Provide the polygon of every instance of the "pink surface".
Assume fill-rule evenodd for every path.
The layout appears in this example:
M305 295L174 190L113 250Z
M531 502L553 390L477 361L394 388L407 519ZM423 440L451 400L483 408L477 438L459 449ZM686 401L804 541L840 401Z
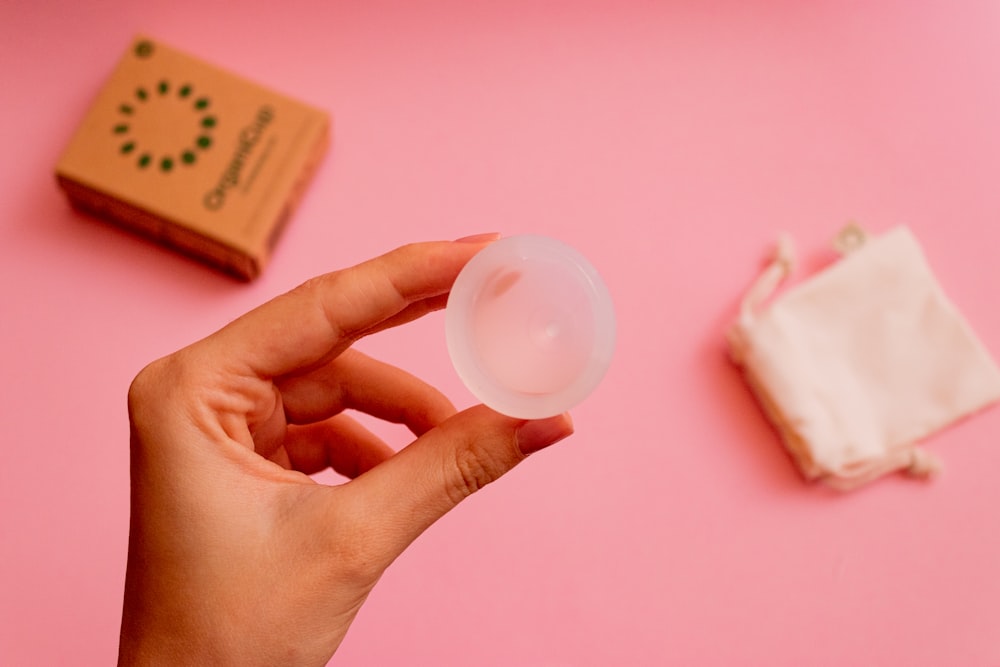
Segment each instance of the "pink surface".
M574 412L578 433L471 499L428 532L391 568L358 618L334 663L351 665L1000 665L1000 410L987 411L927 443L946 462L945 476L928 485L893 477L849 496L803 485L723 353L722 334L767 247L781 229L798 238L808 270L830 259L826 241L849 218L878 231L905 222L922 241L942 283L996 357L1000 352L997 252L1000 231L1000 6L993 2L508 2L194 4L182 2L19 2L0 4L3 157L0 161L0 356L4 452L0 475L0 665L110 664L116 652L128 517L126 389L136 370L314 274L356 262L407 241L493 231L546 233L578 247L602 272L617 303L620 347L598 392ZM131 37L140 30L331 110L336 117L336 142L264 277L245 286L69 210L54 185L51 169L83 111ZM365 342L363 348L432 380L463 405L471 401L449 365L440 315ZM388 427L382 432L402 447L406 435Z

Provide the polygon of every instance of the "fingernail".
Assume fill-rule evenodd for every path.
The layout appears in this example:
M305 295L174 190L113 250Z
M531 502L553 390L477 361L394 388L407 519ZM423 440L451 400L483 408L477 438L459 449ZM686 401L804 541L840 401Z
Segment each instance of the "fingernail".
M500 238L500 233L493 232L491 233L485 233L466 236L455 240L454 243L482 243L494 241Z
M523 455L529 455L555 443L571 435L574 431L572 419L568 413L549 418L525 422L516 432L517 443Z

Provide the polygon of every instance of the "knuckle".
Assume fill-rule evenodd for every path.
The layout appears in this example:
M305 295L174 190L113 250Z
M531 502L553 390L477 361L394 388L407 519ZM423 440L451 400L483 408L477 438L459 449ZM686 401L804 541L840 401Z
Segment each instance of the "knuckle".
M350 271L338 270L333 272L317 275L309 278L289 291L275 298L274 301L281 301L290 300L304 302L312 307L317 307L326 312L330 295L340 294L344 289L345 281L350 280Z
M160 359L149 364L140 371L131 382L127 394L127 409L131 434L130 442L133 450L140 449L145 441L144 435L160 421L158 412L163 402L164 386L170 386L168 379L170 375L168 368L171 362L166 359Z
M157 423L163 421L179 397L192 392L192 387L202 387L206 383L194 377L194 370L199 364L186 360L185 349L152 362L139 371L130 384L127 394L127 407L130 420L134 427L148 423Z
M339 276L339 272L335 272L314 276L306 280L291 290L291 294L306 294L315 293L323 290L325 285L337 280Z
M129 409L131 413L155 399L163 384L163 379L167 372L166 368L169 364L168 359L160 359L145 366L135 377L130 384L127 395Z
M508 460L509 456L500 453L497 449L489 447L482 441L475 439L457 449L451 462L452 472L449 476L448 493L452 502L456 504L499 478L512 467L513 462Z

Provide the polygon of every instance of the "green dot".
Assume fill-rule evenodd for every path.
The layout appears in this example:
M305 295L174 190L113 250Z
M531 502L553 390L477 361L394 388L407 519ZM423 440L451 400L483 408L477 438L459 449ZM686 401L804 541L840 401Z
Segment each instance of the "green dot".
M172 170L174 164L172 158L168 157L164 157L160 163L160 167L163 172L168 172Z
M210 102L208 98L203 97L198 99L195 103L195 109L202 110L208 107Z
M149 57L152 53L154 48L152 42L147 40L143 40L136 44L135 53L138 57L143 58Z
M146 168L151 163L152 159L151 155L148 152L139 157L138 164L139 168Z
M163 79L158 86L158 90L161 95L166 95L169 91L169 82Z
M135 94L139 100L144 101L148 98L148 94L145 88L140 87L136 89Z
M129 141L121 146L120 150L122 154L126 154L131 153L134 149L136 144L132 141Z
M196 160L196 155L192 150L188 150L183 152L181 157L182 161L186 164L193 164Z
M192 90L191 85L185 84L179 89L178 93L179 97L183 98L187 98L191 94Z
M113 129L114 134L124 134L128 132L129 128L129 124L118 124Z
M199 147L203 149L206 149L210 147L212 142L211 137L203 135L199 136L196 142Z
M206 128L211 128L215 126L217 122L215 116L207 116L201 120L201 125Z
M120 112L125 115L131 115L133 112L133 107L127 104L122 104L119 108Z

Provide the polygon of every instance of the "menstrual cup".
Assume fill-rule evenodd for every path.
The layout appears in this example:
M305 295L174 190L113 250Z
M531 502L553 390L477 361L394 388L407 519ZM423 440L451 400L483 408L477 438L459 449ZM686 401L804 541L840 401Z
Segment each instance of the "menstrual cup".
M536 419L562 414L586 398L599 383L609 366L615 342L615 318L609 292L594 267L576 250L554 239L535 235L506 236L485 247L466 264L452 287L445 312L447 345L453 365L468 389L483 403L501 413L517 418Z

